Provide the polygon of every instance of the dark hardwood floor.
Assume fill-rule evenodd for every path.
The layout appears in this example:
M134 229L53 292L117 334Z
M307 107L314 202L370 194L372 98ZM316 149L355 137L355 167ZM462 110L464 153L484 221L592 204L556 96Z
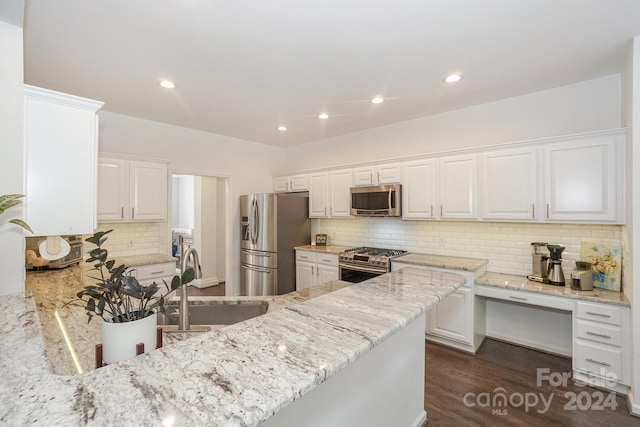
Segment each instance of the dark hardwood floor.
M476 356L468 354L429 342L425 343L425 407L428 418L428 427L447 426L594 426L612 427L640 426L640 419L629 415L625 397L612 395L608 392L589 387L576 385L572 379L566 380L566 385L562 385L561 374L571 372L571 359L561 357L493 340L487 339ZM503 406L499 396L506 396L507 403ZM538 368L547 370L543 371L538 372Z
M194 286L190 286L188 289L189 296L225 296L225 282L219 283L221 284L200 289Z

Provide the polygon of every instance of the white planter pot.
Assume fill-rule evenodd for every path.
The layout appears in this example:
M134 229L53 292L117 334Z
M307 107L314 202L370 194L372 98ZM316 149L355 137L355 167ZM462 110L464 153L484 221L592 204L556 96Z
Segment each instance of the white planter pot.
M145 353L146 353L156 348L157 326L157 315L154 314L143 319L131 322L117 323L102 321L102 335L103 357L104 363L110 364L136 356L136 345L143 342Z

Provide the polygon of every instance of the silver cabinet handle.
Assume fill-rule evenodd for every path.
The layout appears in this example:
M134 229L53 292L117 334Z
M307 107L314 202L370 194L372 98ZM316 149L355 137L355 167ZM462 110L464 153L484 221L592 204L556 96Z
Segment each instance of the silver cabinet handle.
M373 175L371 171L370 174L370 183L373 183Z
M121 206L121 219L124 219L124 208L125 207Z
M432 206L431 204L430 209L431 214L430 212L430 215L432 219L434 215L434 213L433 204Z
M589 358L585 359L590 362L598 364L604 366L612 366L609 363L596 360L591 358Z
M329 259L322 259L322 261L329 263L332 261Z
M587 331L586 334L588 335L600 337L608 339L611 339L611 336L604 334L597 333L589 331Z
M308 259L308 257L304 255L299 255L299 258L304 259Z
M611 318L611 315L600 313L588 311L585 313L587 314L601 317L610 318Z
M135 208L133 207L132 206L132 211L131 218L133 219L135 218L134 211L135 213Z
M325 205L324 210L324 214L326 217L327 213L327 208Z
M443 206L441 203L440 208L440 215L442 218L443 214Z
M333 211L332 207L330 207L329 212L330 212L330 216L333 216Z
M380 173L378 170L377 175L377 180L379 184L380 182Z
M535 219L535 204L532 204L532 219Z
M528 301L528 299L526 298L513 296L509 296L510 299L522 301Z
M312 268L312 277L314 274L314 267L312 266L311 270Z
M150 272L151 275L155 275L164 273L164 271L157 271L153 272Z
M549 207L549 203L547 203L546 206L546 218L549 219L549 213L550 209Z

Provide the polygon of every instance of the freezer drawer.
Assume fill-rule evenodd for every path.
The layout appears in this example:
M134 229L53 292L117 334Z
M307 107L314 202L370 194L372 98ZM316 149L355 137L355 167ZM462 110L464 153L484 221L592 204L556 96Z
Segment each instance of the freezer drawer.
M277 258L277 254L273 252L267 252L259 251L248 249L241 249L241 263L242 263L254 266L269 268L273 269L278 268Z
M277 269L273 269L241 263L241 295L252 296L260 296L277 295Z

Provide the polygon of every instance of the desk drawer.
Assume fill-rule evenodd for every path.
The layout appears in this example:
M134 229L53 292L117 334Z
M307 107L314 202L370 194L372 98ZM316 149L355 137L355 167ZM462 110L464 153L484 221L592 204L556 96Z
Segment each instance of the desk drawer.
M132 273L139 281L144 280L150 280L171 277L176 274L176 267L175 263L165 263L161 264L156 264L133 267L131 270Z
M576 340L573 361L574 369L593 374L603 378L608 378L624 382L622 369L623 365L623 360L622 349L603 345L595 343L591 343L580 340ZM614 374L616 378L612 378Z
M571 300L567 298L543 295L533 292L519 291L483 285L476 285L476 295L504 300L519 303L546 307L568 311L572 311Z
M612 325L622 325L622 311L621 307L610 305L589 303L585 302L577 302L576 307L576 317L580 319L590 320L595 322L611 324Z
M580 338L605 344L621 347L622 345L622 329L619 327L606 325L599 323L595 323L577 319L575 323L575 334L576 338Z

